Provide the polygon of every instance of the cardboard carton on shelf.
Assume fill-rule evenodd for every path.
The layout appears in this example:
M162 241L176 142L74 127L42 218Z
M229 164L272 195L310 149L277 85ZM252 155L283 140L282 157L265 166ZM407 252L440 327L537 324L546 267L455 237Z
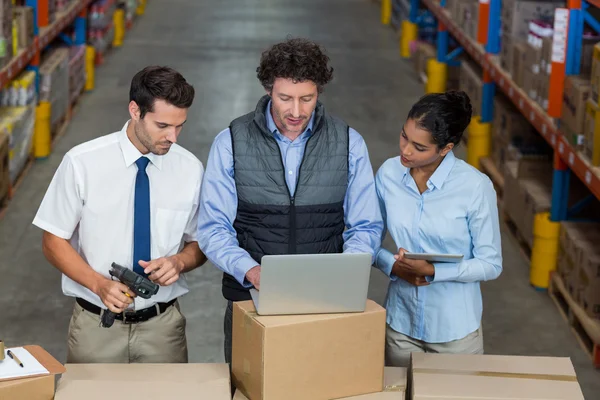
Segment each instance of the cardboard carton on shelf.
M288 399L332 399L382 391L384 375L385 309L369 299L364 312L358 313L271 316L258 316L252 301L235 302L233 312L232 376L236 387L253 400Z
M596 166L600 166L600 109L597 103L590 99L586 103L584 123L584 153L592 165Z
M409 388L413 400L449 399L476 400L494 399L499 400L552 399L585 400L573 366L569 358L553 357L534 357L516 356L413 353L409 375Z
M569 76L565 78L564 88L562 110L562 115L560 121L560 129L572 146L581 150L583 145L584 132L586 113L586 104L591 92L591 85L588 79L578 76Z
M55 400L102 400L113 397L117 394L124 396L129 393L129 397L137 399L162 399L166 400L192 398L219 400L231 400L231 389L229 375L229 369L227 364L66 364L67 371L62 376L58 383Z
M554 18L554 13L556 8L564 7L564 1L559 0L553 1L523 0L505 0L502 5L502 10L501 14L503 34L513 37L520 38L524 38L528 36L529 30L529 23L534 20L552 22Z

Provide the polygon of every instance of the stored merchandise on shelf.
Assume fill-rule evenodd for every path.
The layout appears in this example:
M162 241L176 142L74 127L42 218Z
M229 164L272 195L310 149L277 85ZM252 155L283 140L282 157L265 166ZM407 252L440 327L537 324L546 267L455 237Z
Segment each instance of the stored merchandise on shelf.
M86 76L85 69L85 56L86 48L85 44L80 46L74 46L70 47L69 62L68 70L69 72L69 103L72 104L82 92L85 85Z
M35 72L31 71L24 71L6 86L0 93L0 106L5 107L25 106L33 103L36 98L35 76Z
M14 184L25 166L31 155L32 141L34 129L35 113L35 104L24 107L10 107L0 108L0 134L6 135L9 139L9 167L10 183Z
M42 62L40 69L40 94L39 92L40 101L46 101L51 103L51 124L53 135L57 130L57 126L67 115L69 104L69 73L68 69L69 55L69 48L56 48L49 51Z
M13 44L13 5L11 0L0 0L0 68L1 68L8 64L12 58L14 53Z
M25 49L32 45L34 40L34 11L32 7L22 6L14 7L14 17L16 28L15 36L13 40L16 44L17 50Z

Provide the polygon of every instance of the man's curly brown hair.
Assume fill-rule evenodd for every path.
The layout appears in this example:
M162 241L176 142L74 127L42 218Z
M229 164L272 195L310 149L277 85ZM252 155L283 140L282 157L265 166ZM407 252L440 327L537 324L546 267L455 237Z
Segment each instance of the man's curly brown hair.
M329 58L322 47L310 40L299 38L288 38L286 41L276 44L262 54L259 67L257 69L257 76L265 90L271 93L276 78L282 78L291 79L295 82L301 82L310 81L314 82L317 86L319 94L323 91L324 86L332 80L333 74L333 68L328 66Z

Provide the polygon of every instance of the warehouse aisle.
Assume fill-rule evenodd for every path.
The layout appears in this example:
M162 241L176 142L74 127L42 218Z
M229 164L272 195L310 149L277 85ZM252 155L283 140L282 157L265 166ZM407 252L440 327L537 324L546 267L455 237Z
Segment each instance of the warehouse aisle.
M0 224L0 302L2 306L0 336L9 346L38 342L63 362L66 355L66 334L73 301L60 293L60 274L46 262L40 247L41 233L31 222L53 174L65 152L76 144L120 129L126 120L129 82L136 71L149 64L167 64L179 70L196 87L197 97L179 142L193 152L205 163L213 138L235 117L252 110L263 92L254 74L262 50L289 34L308 37L325 45L332 59L336 78L324 93L324 102L330 111L343 117L365 137L375 171L388 158L396 155L399 129L410 106L423 93L411 65L399 59L397 36L391 29L380 25L378 7L368 0L292 1L177 0L149 1L145 16L137 21L125 39L125 46L110 53L105 64L96 70L96 89L84 97L70 127L49 159L34 164ZM572 357L587 398L600 392L600 373L593 370L590 361L546 294L535 291L528 286L528 267L513 239L504 234L504 274L496 281L484 284L484 334L487 353L566 356ZM222 316L225 304L220 291L220 274L211 264L189 274L192 292L181 301L188 320L188 342L191 362L222 362ZM382 274L373 270L370 297L380 302L384 299L387 281Z

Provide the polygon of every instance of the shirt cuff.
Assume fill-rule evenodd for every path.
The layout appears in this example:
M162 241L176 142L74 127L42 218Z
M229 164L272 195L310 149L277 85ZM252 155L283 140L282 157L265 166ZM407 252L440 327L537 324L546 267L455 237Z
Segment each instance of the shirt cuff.
M437 282L454 281L457 279L459 270L459 263L433 263L434 267L434 275L431 280L431 282Z
M391 274L392 268L396 260L395 259L393 254L389 251L385 249L381 249L377 252L376 261L376 267L380 270L393 281L397 280L396 276Z
M243 257L238 263L235 269L234 278L245 288L252 288L253 286L246 278L246 273L251 269L260 264L250 257Z

